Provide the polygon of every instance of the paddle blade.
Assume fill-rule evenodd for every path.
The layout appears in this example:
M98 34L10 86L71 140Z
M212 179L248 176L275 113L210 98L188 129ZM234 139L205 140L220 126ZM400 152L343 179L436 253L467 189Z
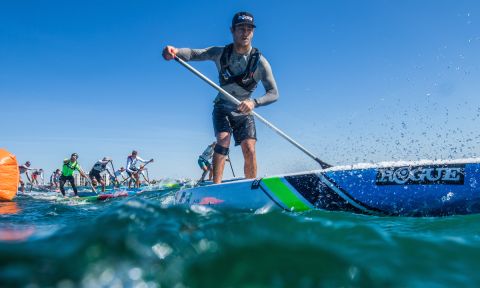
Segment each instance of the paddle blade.
M315 161L320 164L320 165L322 169L326 169L331 167L333 166L323 161L318 158L315 158Z

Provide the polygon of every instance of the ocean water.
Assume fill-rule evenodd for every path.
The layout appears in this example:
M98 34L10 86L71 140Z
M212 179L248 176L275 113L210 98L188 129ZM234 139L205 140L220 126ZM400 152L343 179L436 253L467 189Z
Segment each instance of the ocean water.
M153 193L95 203L59 202L47 197L18 196L13 203L0 202L0 287L479 287L480 280L480 215L434 218L380 217L338 212L315 211L299 214L272 212L263 214L243 213L229 213L195 207L172 206L172 191Z

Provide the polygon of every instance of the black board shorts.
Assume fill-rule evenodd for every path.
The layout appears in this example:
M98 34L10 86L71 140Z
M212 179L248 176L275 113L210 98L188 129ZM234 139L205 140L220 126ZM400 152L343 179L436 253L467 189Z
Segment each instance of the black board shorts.
M214 127L215 135L216 135L220 132L227 132L233 134L235 142L235 146L240 145L242 141L248 139L252 139L256 140L256 129L255 125L254 116L250 114L244 114L231 109L226 108L221 106L215 106L212 114L212 118Z
M98 182L102 181L102 178L100 174L100 171L98 171L94 169L93 169L89 172L89 176L91 179L95 178Z
M127 170L126 171L129 177L133 177L134 173L131 172ZM133 171L135 172L139 170L135 167L136 168L133 167L129 169Z

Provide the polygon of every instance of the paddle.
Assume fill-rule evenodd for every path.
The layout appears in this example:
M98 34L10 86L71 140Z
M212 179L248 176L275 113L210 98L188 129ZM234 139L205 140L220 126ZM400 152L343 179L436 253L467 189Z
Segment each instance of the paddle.
M149 176L148 169L145 169L146 175L146 178L145 176L144 174L144 178L145 178L147 179L145 179L149 184L150 186L150 181Z
M80 171L86 176L88 177L85 177L86 181L90 184L90 187L94 193L98 194L94 186L93 185L91 180L83 170L83 169L80 168Z
M148 161L143 165L141 165L139 170L136 173L138 174L139 173L143 176L145 180L147 180L143 174L144 173L140 173L143 168L144 170L145 166L146 166L150 163L153 162L153 159L152 159ZM124 181L124 182L129 179L131 179L135 180L136 183L136 179L133 179L131 176ZM129 184L130 186L130 183ZM150 183L149 184L150 186Z
M147 181L147 182L150 186L150 183L147 176L145 176L145 175L142 170L141 174L145 181ZM146 171L148 171L147 169Z
M140 166L140 170L142 170L144 168L146 168L144 167L153 162L153 159L150 160L145 163L145 164Z
M146 165L147 166L149 163L153 162L153 159L150 160L146 163L145 164L140 166L140 171L144 169ZM146 176L142 173L141 174L148 183L150 186L150 183L148 179L144 177ZM148 174L148 171L147 172Z
M30 178L28 174L28 171L26 171L25 174L28 181L27 183L24 183L24 188L22 192L23 193L25 193L25 190L29 189L28 188L28 184L30 184L30 188L28 193L30 193L32 189L32 183Z
M113 161L110 161L113 172L113 176L115 180L115 182L118 182L119 184L119 182L116 176L116 171L113 164ZM113 187L115 187L115 183L113 183Z
M121 175L123 180L120 182L115 174L116 171L115 170L113 164L113 160L111 164L112 165L112 169L114 169L114 176L117 181L119 184L119 186L123 185L126 181L130 179L130 176L126 178L123 175L123 171L119 174Z
M121 183L119 184L122 185L127 181L131 179L130 175L129 177L123 179Z
M285 139L306 154L314 160L320 165L323 170L332 166L321 160L282 131L264 118L254 111L250 112L255 116L262 122L277 133L279 135ZM175 54L174 59L179 63L196 75L207 83L225 96L229 100L235 104L240 104L241 102L215 83L201 73L176 55Z
M31 193L33 188L33 183L30 181L29 180L30 188L28 193Z
M235 178L236 177L234 172L233 167L232 165L230 156L228 156L228 161L230 165L233 177Z

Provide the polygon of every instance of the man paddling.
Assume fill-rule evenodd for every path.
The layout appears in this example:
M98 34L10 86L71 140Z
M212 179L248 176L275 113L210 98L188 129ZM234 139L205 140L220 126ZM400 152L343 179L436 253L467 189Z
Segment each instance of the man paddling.
M126 171L129 177L131 177L135 182L135 186L136 188L140 187L140 177L139 173L141 173L145 165L149 163L153 162L154 160L153 158L148 161L143 159L138 156L138 152L134 149L131 154L127 158ZM139 168L135 165L139 162L144 163L146 164L144 165L143 165ZM129 181L128 188L132 187L131 186L131 181Z
M113 175L110 174L110 182L113 183L114 186L119 187L120 185L120 183L122 183L129 178L124 177L125 168L123 167L119 167L121 168L116 171L115 171ZM121 181L117 178L120 177L122 178Z
M240 12L234 15L230 30L233 37L233 43L223 47L211 47L203 49L177 48L170 46L166 46L163 51L163 57L167 60L173 59L177 56L187 61L199 61L210 60L215 62L219 75L221 87L242 102L238 105L230 103L220 92L216 98L213 113L213 124L217 143L214 148L213 163L213 183L220 183L222 179L226 157L228 153L232 133L236 144L241 146L245 162L244 171L246 178L255 178L257 173L256 152L255 154L256 134L254 117L250 113L254 108L270 104L278 100L278 91L270 65L264 56L255 48L251 44L255 28L253 16L247 12ZM251 96L260 80L266 91L264 95L253 100Z
M34 171L33 171L31 176L31 182L32 186L34 184L38 185L40 184L38 180L38 178L40 178L43 185L44 183L43 169L39 169Z
M25 174L29 182L31 183L31 181L30 177L28 173L28 170L32 170L34 171L37 169L31 168L30 169L31 163L30 161L26 161L25 164L17 166L19 167L19 174ZM25 183L20 176L20 180L19 180L21 188L21 192L24 193L25 191Z
M98 160L94 165L90 171L89 176L92 181L95 179L102 187L102 192L105 192L105 188L106 184L101 174L102 173L107 170L107 165L113 160L108 157L104 157L102 160Z
M73 153L70 158L64 159L62 169L62 173L60 177L60 190L63 196L65 196L65 191L64 186L67 181L69 182L74 192L75 196L78 196L77 190L74 179L73 174L76 170L77 171L81 174L80 175L87 179L87 181L89 180L88 176L85 174L80 166L77 161L78 157L78 153Z
M211 181L212 179L213 170L212 165L210 161L213 157L214 152L214 148L216 144L216 142L214 142L208 146L199 157L197 162L199 166L203 171L202 175L199 181L200 182L204 182L205 178L208 172L209 177L208 180ZM229 158L227 158L226 161L229 161Z
M59 181L61 174L61 173L60 169L56 169L52 174L50 177L50 184L51 188L55 188L55 189L59 187Z

